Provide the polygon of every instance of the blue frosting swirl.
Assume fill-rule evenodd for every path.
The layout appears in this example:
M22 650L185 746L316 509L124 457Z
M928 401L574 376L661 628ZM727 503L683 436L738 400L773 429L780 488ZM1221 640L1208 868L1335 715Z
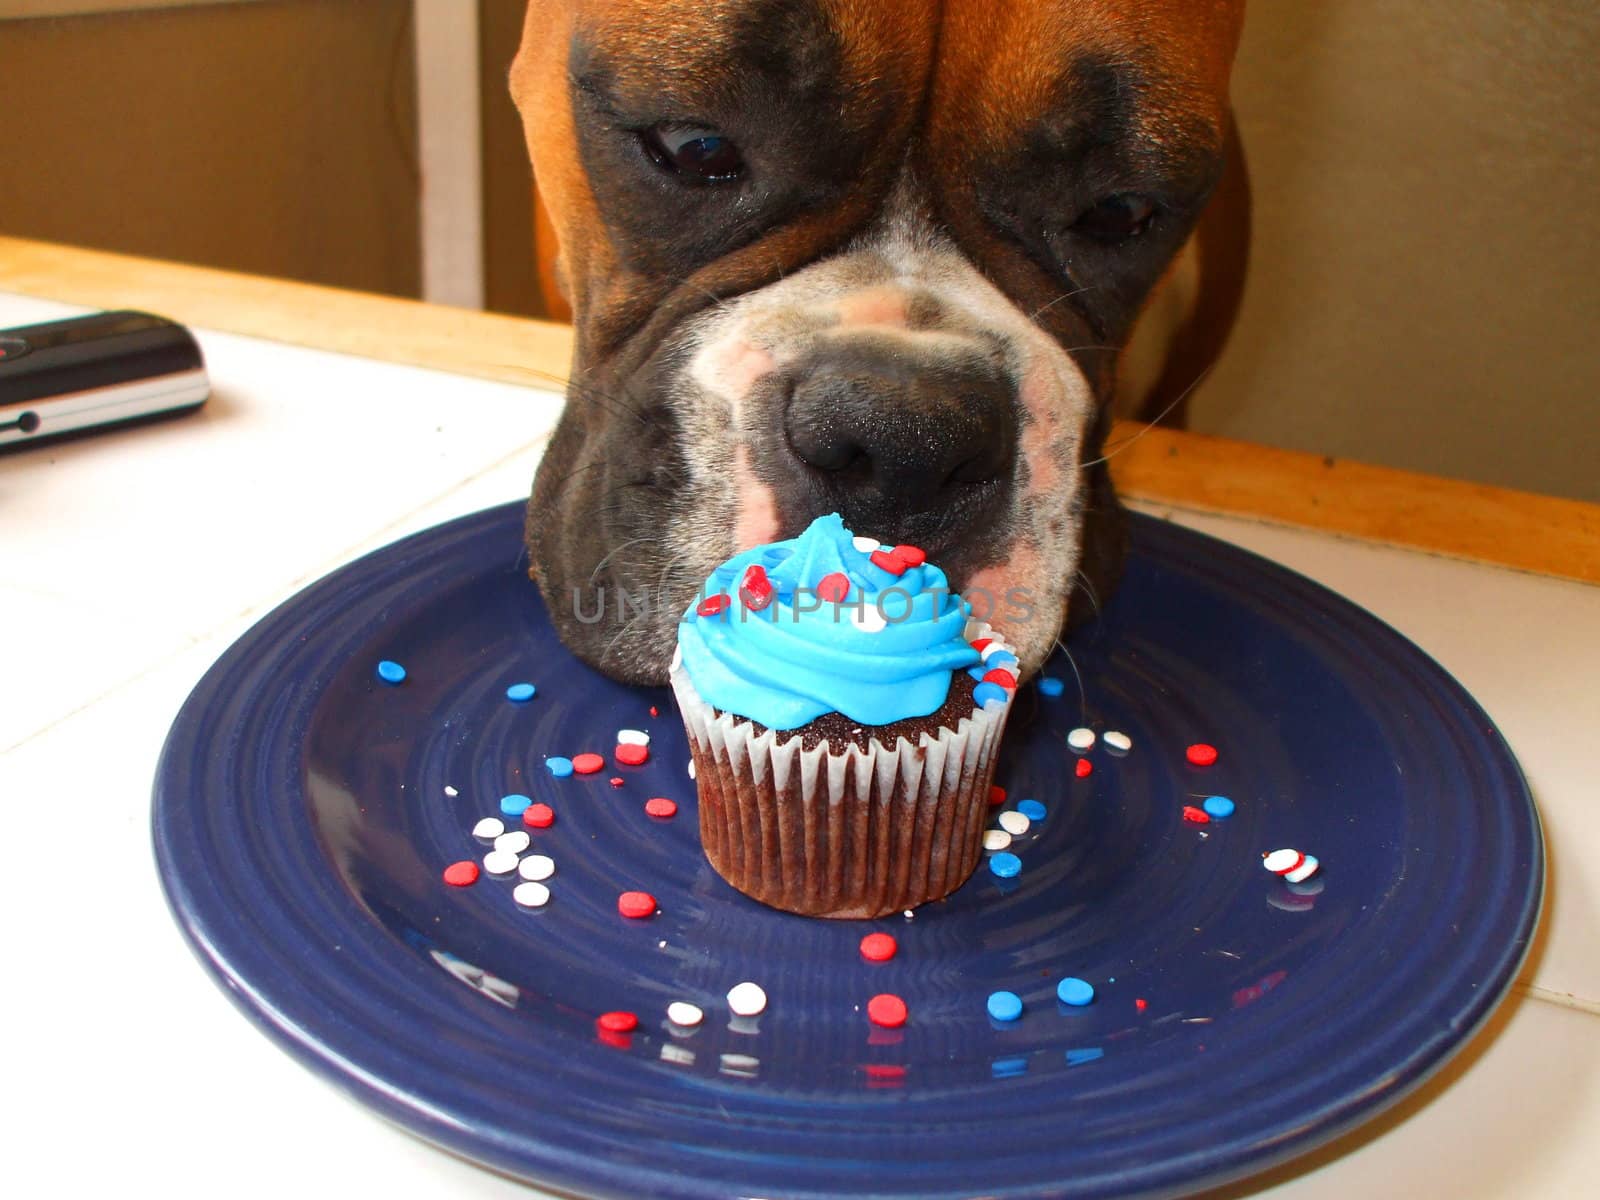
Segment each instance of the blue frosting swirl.
M927 562L895 574L858 549L837 513L817 518L800 537L743 551L717 568L683 618L679 638L683 667L700 696L714 707L778 730L793 730L832 710L867 726L933 714L945 702L953 671L973 666L981 657L963 637L970 607L951 591L944 572ZM762 565L775 593L768 607L753 612L740 600L739 589L751 564ZM841 605L819 599L818 588L827 575L846 575L851 585ZM698 615L701 598L721 594L732 600L719 614Z

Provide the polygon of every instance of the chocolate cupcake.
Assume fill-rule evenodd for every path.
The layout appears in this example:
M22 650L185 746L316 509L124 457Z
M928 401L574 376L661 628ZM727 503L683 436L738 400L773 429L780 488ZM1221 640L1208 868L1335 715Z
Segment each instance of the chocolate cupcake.
M1015 684L1016 658L913 546L886 547L851 535L836 514L817 519L799 538L743 551L717 569L683 619L670 677L690 739L699 791L701 838L710 863L733 887L775 908L814 916L866 918L913 907L950 893L970 876L977 863L997 750Z

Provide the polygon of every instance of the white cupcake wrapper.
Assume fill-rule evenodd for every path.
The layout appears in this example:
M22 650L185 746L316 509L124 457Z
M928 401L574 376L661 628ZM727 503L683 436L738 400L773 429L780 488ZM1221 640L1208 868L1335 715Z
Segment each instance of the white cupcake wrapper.
M715 709L701 698L675 655L669 676L690 738L700 790L702 839L711 864L735 887L775 907L822 916L867 917L908 908L949 893L966 880L978 862L996 755L1014 695L973 710L953 727L919 735L915 745L902 735L890 748L874 737L865 749L850 745L837 752L826 742L805 750L797 732L765 730ZM969 620L966 638L997 637L986 623Z

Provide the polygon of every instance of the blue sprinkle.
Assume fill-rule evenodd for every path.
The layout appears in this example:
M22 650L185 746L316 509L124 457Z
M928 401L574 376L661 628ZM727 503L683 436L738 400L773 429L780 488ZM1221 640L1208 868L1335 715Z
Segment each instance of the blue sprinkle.
M988 668L980 664L969 669L967 674L976 681L982 682L984 676L987 672Z
M987 999L987 1010L990 1016L996 1020L1007 1022L1014 1021L1019 1018L1023 1010L1023 1005L1019 996L1012 992L1001 990L990 994Z
M1048 815L1044 804L1034 799L1024 799L1016 803L1016 810L1033 822L1042 820Z
M400 663L390 660L383 660L378 663L376 671L379 678L385 683L392 685L397 685L403 682L407 676L406 670Z
M1028 1065L1028 1058L1019 1056L993 1060L991 1064L992 1077L997 1079L1021 1076L1026 1073Z
M1104 1048L1094 1048L1070 1049L1065 1052L1065 1058L1069 1067L1081 1065L1104 1058Z
M1004 702L1008 695L1007 691L998 684L980 682L975 688L973 694L973 700L980 708L992 701Z
M993 874L1003 879L1013 878L1019 875L1022 867L1020 859L1014 854L1007 851L1002 851L992 855L989 860L989 868Z
M537 694L534 684L523 682L511 685L506 690L506 698L513 702L522 703L532 699Z
M514 793L503 796L500 802L500 809L504 815L515 817L520 816L533 804L530 796Z
M1065 686L1063 681L1053 676L1041 676L1038 681L1038 688L1041 694L1048 697L1059 697L1065 692Z
M1210 816L1218 820L1224 820L1233 815L1236 806L1231 799L1218 795L1214 795L1205 799L1202 808Z
M1018 661L1016 657L1008 652L1000 651L990 656L985 663L986 668L990 670L1000 668L1008 669L1014 672L1018 666Z
M545 759L545 766L552 776L559 778L564 778L573 774L573 763L569 758L558 756L553 756Z
M1094 998L1094 989L1087 981L1074 977L1065 977L1058 983L1057 996L1061 1002L1074 1007L1081 1007L1090 1004Z

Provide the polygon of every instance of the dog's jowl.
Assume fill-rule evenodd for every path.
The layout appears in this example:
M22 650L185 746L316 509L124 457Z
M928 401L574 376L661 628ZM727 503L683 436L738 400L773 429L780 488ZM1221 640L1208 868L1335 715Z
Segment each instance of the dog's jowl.
M796 534L816 515L836 510L858 534L921 545L1036 668L1073 617L1113 586L1122 554L1120 514L1101 455L1115 360L1145 297L1187 237L1220 172L1228 77L1243 0L694 0L533 0L512 78L540 193L561 245L556 269L575 316L576 354L566 408L535 482L527 526L533 569L561 635L582 658L623 679L662 681L681 613L713 566L743 547Z

